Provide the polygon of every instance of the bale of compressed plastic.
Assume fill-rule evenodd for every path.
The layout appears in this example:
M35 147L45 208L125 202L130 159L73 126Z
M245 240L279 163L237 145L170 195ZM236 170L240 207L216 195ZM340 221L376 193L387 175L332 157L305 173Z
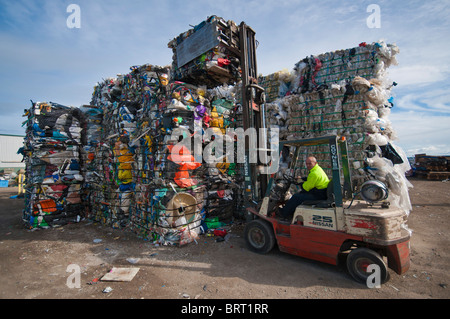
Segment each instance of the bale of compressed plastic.
M35 102L24 114L27 118L23 152L26 165L25 207L23 211L23 219L27 228L32 229L56 227L71 223L78 222L85 217L85 206L80 197L81 185L83 181L81 152L82 144L82 128L83 116L79 109L50 102Z
M355 194L364 182L370 179L376 179L386 183L391 191L389 201L408 212L411 208L408 193L409 184L404 175L410 168L404 152L395 143L397 136L389 117L394 101L392 88L398 84L389 79L388 68L397 64L396 56L399 52L398 46L381 41L370 44L362 43L357 47L307 57L299 61L290 73L285 71L283 78L279 74L263 77L262 86L267 85L272 92L276 92L265 106L268 127L279 127L281 140L309 138L331 135L337 135L347 140L351 176ZM307 147L299 154L304 163L307 156L314 155L322 167L330 172L331 164L327 150L322 147ZM305 165L300 173L304 176L307 172Z

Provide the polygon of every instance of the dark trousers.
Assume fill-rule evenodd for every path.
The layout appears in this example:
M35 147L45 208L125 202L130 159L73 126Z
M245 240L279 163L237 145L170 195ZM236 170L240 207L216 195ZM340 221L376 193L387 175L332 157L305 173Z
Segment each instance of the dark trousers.
M308 192L304 190L300 192L295 194L287 201L285 205L280 211L281 216L285 218L291 218L294 213L297 206L301 205L304 201L315 200L325 200L327 197L327 193L326 189L319 190L314 188Z

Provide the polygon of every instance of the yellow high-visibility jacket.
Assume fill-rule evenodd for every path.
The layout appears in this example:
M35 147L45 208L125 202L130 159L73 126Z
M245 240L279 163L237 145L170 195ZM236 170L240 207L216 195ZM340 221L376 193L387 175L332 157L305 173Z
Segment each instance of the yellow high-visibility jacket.
M328 177L321 167L317 164L310 170L306 183L305 181L302 186L304 190L309 191L314 188L321 189L323 189L327 188L329 181L330 181Z

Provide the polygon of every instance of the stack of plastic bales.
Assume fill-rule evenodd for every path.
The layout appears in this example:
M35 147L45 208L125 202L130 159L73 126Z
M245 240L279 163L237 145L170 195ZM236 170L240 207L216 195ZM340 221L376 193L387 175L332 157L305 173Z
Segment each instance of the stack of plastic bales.
M133 182L132 172L133 154L128 145L130 136L136 128L135 117L137 110L135 103L122 96L123 77L116 78L109 78L96 85L89 108L85 111L87 122L101 115L101 130L96 126L99 139L93 138L89 140L91 144L88 154L86 173L89 177L89 184L86 184L88 200L90 204L90 217L107 225L118 228L127 226L132 196Z
M237 26L232 22L213 16L169 43L174 53L172 68L151 65L133 66L130 73L106 80L95 87L90 107L84 110L88 124L92 116L102 112L100 141L95 138L85 148L87 170L86 196L90 205L90 217L110 226L130 228L140 236L165 244L183 244L193 241L210 226L217 226L232 220L239 196L238 185L234 183L238 168L226 156L235 151L234 138L226 135L227 128L234 128L239 110L234 97L234 87L225 84L237 82L239 75L237 53ZM191 51L190 41L197 37L205 37L213 40L207 47L197 48L198 54Z
M280 82L280 96L266 105L268 125L280 127L280 139L292 139L309 138L330 135L337 135L346 138L349 147L348 154L351 167L351 174L355 192L366 180L375 178L387 184L391 191L389 201L393 204L409 211L411 208L407 189L410 185L404 176L406 171L410 169L406 156L400 148L392 143L397 137L389 119L390 110L394 106L391 88L397 84L388 78L387 67L397 64L396 55L399 51L397 46L380 42L370 44L362 43L357 47L308 57L298 62L290 76L286 76ZM304 161L308 155L314 155L322 166L329 169L331 165L328 152L322 147L306 148L303 154ZM302 174L307 173L304 166Z
M152 148L151 160L153 165L153 178L145 189L150 195L151 201L147 203L153 216L152 220L154 233L153 237L163 244L184 244L196 239L201 232L200 228L202 216L204 188L202 181L198 175L199 169L202 165L201 159L197 160L194 157L193 139L191 137L194 133L194 126L201 125L205 111L204 107L199 100L199 94L196 87L180 82L170 82L166 87L166 95L160 95L156 103L150 108L149 125L153 134L149 138Z
M277 99L283 97L287 95L291 87L291 83L295 78L294 73L286 69L264 76L259 74L258 80L258 84L265 89L265 94L266 102L268 103L272 102Z
M214 223L227 223L234 217L239 217L242 198L241 180L240 175L242 168L241 164L237 162L237 146L233 135L228 134L228 130L232 132L236 128L240 126L239 119L242 116L236 87L222 86L208 90L207 95L209 102L211 119L207 128L207 132L218 133L214 140L219 144L215 147L214 160L204 163L207 168L206 177L208 191L206 197L206 207L207 217L205 220L208 228L217 228ZM211 143L207 137L204 141L205 150L210 149ZM207 133L206 137L211 136L211 133ZM208 156L207 152L203 152L205 156Z
M91 105L83 107L87 125L95 132L99 132L97 125L101 118L101 134L88 139L85 149L86 161L86 176L90 177L86 185L86 195L90 208L90 216L95 220L116 228L129 228L142 237L164 244L185 244L194 240L211 225L220 225L231 220L235 211L239 192L234 181L237 169L235 164L227 160L227 151L234 152L234 139L226 136L226 129L234 127L237 109L233 87L222 86L209 89L170 79L170 67L147 65L131 67L131 73L106 80L95 87Z
M181 81L194 85L205 86L212 88L225 84L233 84L240 76L239 49L239 37L237 25L232 20L226 21L222 18L215 16L211 16L193 28L183 33L168 43L168 47L172 49L173 53L172 74L172 80Z
M37 102L23 115L27 117L26 126L26 135L24 142L23 154L26 165L26 185L25 208L23 212L23 219L29 229L55 227L74 222L78 222L84 218L84 206L80 197L81 184L83 180L81 169L82 165L80 154L81 150L82 128L82 115L79 109L65 106L54 103Z
M444 181L450 177L450 156L435 156L423 154L416 154L414 158L414 166L413 164L414 175L424 179L435 180L439 179Z
M91 183L97 183L101 176L98 171L98 167L97 163L98 159L97 154L97 148L100 144L102 136L102 127L103 111L100 107L89 105L83 105L80 109L83 114L83 127L85 134L83 134L81 155L83 160L82 173L84 180L82 187L81 194L82 200L88 204L90 201L90 197Z
M209 90L179 81L164 82L154 89L150 102L146 103L138 120L138 130L132 143L136 148L135 155L138 171L135 187L135 207L131 219L131 227L141 236L155 240L162 244L185 244L197 239L199 234L206 231L209 216L230 220L234 210L232 192L230 187L225 191L223 184L229 185L229 164L223 161L220 172L215 163L211 164L203 161L204 149L215 137L220 138L226 128L232 123L233 101L229 101L222 95L218 100L218 93L225 90ZM226 207L217 203L222 199L228 202Z
M134 154L133 161L133 166L132 183L127 191L133 190L133 204L131 207L129 222L129 227L141 237L157 240L158 236L155 231L155 225L159 219L153 206L155 199L153 190L155 189L153 181L155 176L158 174L155 170L155 150L162 141L161 139L162 133L162 116L160 112L166 93L166 87L168 83L169 69L163 67L148 65L144 65L139 67L132 67L132 72L125 76L123 82L123 91L122 96L132 100L138 105L136 115L136 129L132 132L128 144Z
M180 243L185 243L193 240L199 234L210 228L230 222L236 209L238 197L237 185L233 182L236 172L235 164L227 160L227 152L234 152L234 140L225 134L227 128L234 127L235 113L237 109L234 98L233 89L225 86L207 90L180 82L170 83L169 90L171 99L164 111L164 116L169 119L164 124L164 131L172 136L162 145L167 149L165 165L163 169L165 178L159 183L172 186L165 190L161 203L167 203L165 208L166 222L181 226L175 229L173 227L163 240L175 240L179 239ZM180 197L184 199L186 208L192 206L197 208L192 210L192 217L181 215L177 203Z

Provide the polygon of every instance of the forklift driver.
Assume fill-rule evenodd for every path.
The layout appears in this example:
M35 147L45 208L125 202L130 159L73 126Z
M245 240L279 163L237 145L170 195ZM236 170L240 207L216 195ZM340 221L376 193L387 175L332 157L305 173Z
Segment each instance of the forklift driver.
M323 200L327 198L327 187L330 181L323 169L318 165L315 157L311 156L306 159L306 166L309 171L308 177L305 182L300 185L301 191L295 194L288 200L283 208L281 208L279 212L282 218L287 219L292 217L295 210L297 206L301 205L304 201L315 200Z

